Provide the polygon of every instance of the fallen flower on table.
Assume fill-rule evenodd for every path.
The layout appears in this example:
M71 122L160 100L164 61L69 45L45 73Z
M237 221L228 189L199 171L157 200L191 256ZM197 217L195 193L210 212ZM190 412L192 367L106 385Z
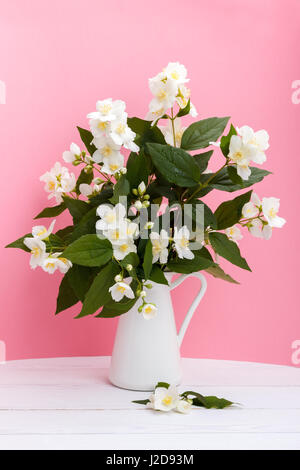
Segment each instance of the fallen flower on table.
M187 391L180 394L179 393L176 387L165 382L158 382L153 393L152 393L148 399L140 400L134 400L133 403L145 405L148 407L158 411L168 411L173 410L185 414L189 412L192 406L203 407L207 409L213 408L222 409L234 405L234 403L224 398L219 398L215 396L204 396L197 392L191 391Z

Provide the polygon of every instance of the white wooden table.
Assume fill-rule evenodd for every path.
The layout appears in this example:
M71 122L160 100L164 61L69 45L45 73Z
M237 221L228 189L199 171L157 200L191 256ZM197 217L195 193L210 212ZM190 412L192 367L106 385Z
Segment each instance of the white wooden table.
M81 357L12 361L0 366L0 449L186 449L300 449L300 368L228 361L183 359L184 380L180 390L194 389L205 395L216 395L241 403L242 407L234 407L222 410L207 410L195 407L189 415L183 415L174 412L160 413L130 402L135 399L147 398L149 392L136 392L118 389L110 385L106 378L110 357Z

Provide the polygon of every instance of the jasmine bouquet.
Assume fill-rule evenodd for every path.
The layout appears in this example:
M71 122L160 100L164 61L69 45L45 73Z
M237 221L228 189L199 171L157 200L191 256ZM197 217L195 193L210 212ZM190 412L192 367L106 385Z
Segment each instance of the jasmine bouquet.
M270 172L257 166L265 163L270 140L266 130L255 131L247 125L239 127L232 125L225 131L230 117L213 117L197 120L187 127L182 127L181 119L185 116L197 117L196 107L191 103L186 68L177 62L168 64L164 70L149 80L149 87L153 96L146 119L127 116L125 102L109 98L96 102L96 111L88 113L89 130L78 127L79 135L84 146L73 143L62 155L65 164L81 168L78 177L67 167L58 162L40 178L50 199L54 199L55 203L38 214L35 219L53 218L68 210L71 215L73 224L55 232L55 220L47 227L41 225L33 226L32 231L7 246L21 249L29 253L31 268L39 267L50 274L58 271L64 274L59 289L56 314L80 302L82 306L78 318L94 314L98 317L114 317L126 312L139 302L138 311L148 320L157 314L157 306L147 302L147 291L153 283L168 284L165 272L186 273L202 271L228 282L237 283L230 275L224 272L219 263L222 257L244 270L251 270L241 253L238 242L242 239L242 228L254 236L266 240L270 238L274 227L282 227L286 221L278 216L279 199L272 197L260 197L248 189L232 199L229 194L244 190L263 180ZM205 196L213 190L223 192L226 200L214 211L204 202ZM214 153L221 154L223 162L217 171L210 171L209 165ZM125 153L129 155L125 164Z

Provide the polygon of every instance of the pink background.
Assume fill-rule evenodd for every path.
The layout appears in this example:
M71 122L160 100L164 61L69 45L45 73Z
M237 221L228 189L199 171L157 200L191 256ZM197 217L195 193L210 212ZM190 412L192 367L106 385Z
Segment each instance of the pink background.
M110 0L26 0L0 1L0 79L7 84L6 105L0 105L1 181L1 247L31 230L33 216L49 204L38 177L53 165L72 141L80 143L75 125L87 126L86 113L94 110L96 100L108 97L119 98L126 100L129 114L144 117L151 99L146 80L157 73L170 61L179 61L185 64L191 79L192 99L199 111L199 118L230 115L236 125L248 124L257 129L265 128L269 131L271 145L265 167L275 172L255 189L260 196L274 196L282 198L280 213L289 223L281 230L274 230L273 238L268 242L255 239L246 233L240 245L254 273L248 273L224 262L223 266L242 283L239 287L208 277L208 291L194 318L183 344L182 353L186 356L291 364L292 342L300 337L298 232L299 228L299 122L300 106L292 103L292 82L300 78L299 61L299 36L300 2L296 0L218 0L202 1L154 0L150 2ZM2 249L0 339L6 342L8 359L77 355L106 355L111 353L116 321L90 318L74 320L78 306L54 318L56 295L61 275L50 276L40 270L29 270L28 255L18 250L6 250ZM196 292L197 280L189 280L174 293L176 316L179 324L190 300ZM206 198L215 207L223 197L231 199L231 194L219 192ZM57 229L69 220L63 215L58 218ZM217 167L221 160L219 156L215 161Z

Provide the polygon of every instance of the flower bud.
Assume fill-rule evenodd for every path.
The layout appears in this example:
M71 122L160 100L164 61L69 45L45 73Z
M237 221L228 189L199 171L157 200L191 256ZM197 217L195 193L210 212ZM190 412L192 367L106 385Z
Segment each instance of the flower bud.
M74 160L72 163L73 166L77 166L81 164L81 161L79 160Z
M147 222L144 227L144 229L152 229L154 225L154 222Z
M141 306L138 308L138 312L141 313L143 309L143 307Z
M153 287L151 283L147 283L149 284L145 284L145 287L149 289L153 289L151 288Z
M146 200L149 200L150 199L150 195L148 194L146 194L142 197Z
M123 278L119 273L118 275L116 275L114 279L116 283L117 282L121 282L123 279Z
M132 193L135 195L138 195L138 193L137 189L133 188L135 189L132 189Z
M146 297L146 293L147 294L145 290L142 290L139 295L142 299L143 298Z
M142 203L142 207L146 208L150 206L150 202L149 201L145 201Z
M126 266L126 270L129 272L132 271L133 267L131 264L127 264Z
M142 195L145 193L146 189L145 183L143 182L141 182L138 187L138 192L141 196Z
M120 169L121 174L125 175L127 172L127 168L124 167Z
M141 200L140 202L139 200L135 202L134 206L137 210L141 210L143 207L143 203L142 205Z

